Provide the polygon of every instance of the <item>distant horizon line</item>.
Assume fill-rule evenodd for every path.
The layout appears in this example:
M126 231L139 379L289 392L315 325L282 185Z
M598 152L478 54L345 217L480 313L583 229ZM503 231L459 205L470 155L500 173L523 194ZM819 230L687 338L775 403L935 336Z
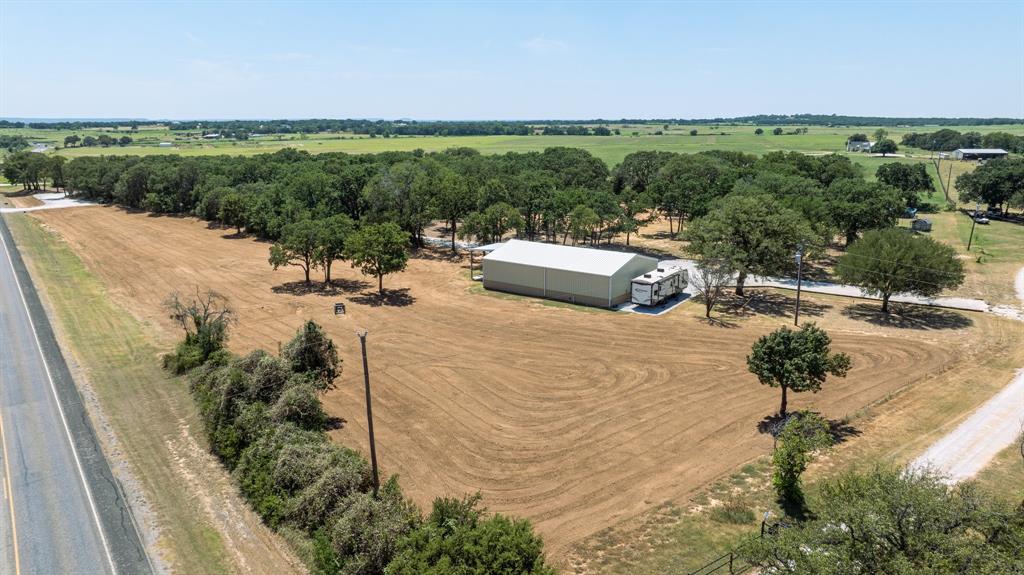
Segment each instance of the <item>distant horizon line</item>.
M298 117L253 117L219 118L215 117L174 119L170 118L126 117L60 117L0 116L0 121L6 122L37 123L85 122L95 123L102 122L170 123L205 122L251 122L312 121L316 120L335 121L404 122L433 123L507 122L525 124L535 123L539 124L564 122L581 123L660 122L724 122L750 121L756 118L798 119L816 116L824 118L833 117L840 119L927 120L965 120L1008 121L1024 123L1024 118L996 116L888 116L801 113L797 114L757 114L737 116L726 116L710 118L687 118L683 117L665 118L654 117L644 118L543 118L521 119L499 118L437 119L402 117L389 118L385 117L334 117L320 116Z

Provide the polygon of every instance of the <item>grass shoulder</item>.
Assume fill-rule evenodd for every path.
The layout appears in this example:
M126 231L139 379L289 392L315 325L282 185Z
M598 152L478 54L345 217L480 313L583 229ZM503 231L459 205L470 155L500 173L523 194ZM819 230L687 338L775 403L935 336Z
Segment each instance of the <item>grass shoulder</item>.
M232 492L229 480L213 460L200 433L193 433L201 425L183 379L169 377L158 361L162 347L148 327L111 302L102 284L56 234L50 232L31 216L15 215L6 218L54 322L54 327L81 380L85 379L97 405L90 406L94 418L101 416L109 451L114 447L112 467L121 469L121 481L132 478L145 503L149 520L144 522L147 542L159 561L176 573L230 573L238 571L286 573L295 571L293 560L281 552L270 534Z

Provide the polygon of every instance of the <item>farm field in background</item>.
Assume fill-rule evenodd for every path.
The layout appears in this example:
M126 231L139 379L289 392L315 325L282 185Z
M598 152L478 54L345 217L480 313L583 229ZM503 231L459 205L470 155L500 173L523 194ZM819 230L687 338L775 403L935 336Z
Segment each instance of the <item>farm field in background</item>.
M394 290L389 305L378 305L369 281L344 266L336 268L337 291L328 293L302 285L299 270L273 272L266 262L268 244L216 229L197 219L131 214L112 206L36 213L30 216L63 237L105 287L111 299L170 338L178 335L160 305L170 291L210 287L230 297L241 319L229 343L233 351L274 350L307 318L321 323L338 344L345 367L337 389L326 396L325 407L346 422L332 435L344 444L367 450L356 328L368 328L379 458L386 473L399 473L406 493L423 505L438 495L457 495L480 490L489 509L532 518L549 544L548 553L561 564L572 547L603 529L672 501L681 502L706 484L769 452L772 440L755 429L758 421L775 410L778 391L759 386L743 360L755 338L790 321L792 295L765 291L730 318L731 329L706 324L697 305L687 304L660 318L600 311L589 313L543 305L535 300L476 294L466 273L467 261L450 261L443 252L423 251L413 259L407 272L386 278L385 286ZM971 369L983 352L988 320L976 322L973 315L925 309L905 325L881 325L861 301L812 297L804 299L804 318L824 326L834 338L834 348L852 354L855 367L847 379L830 381L819 395L795 395L794 407L814 407L833 419L855 414L903 389ZM331 308L334 301L347 301L348 316L334 317Z
M775 136L770 133L773 126L764 127L766 134L754 135L755 126L672 126L666 131L663 125L636 125L608 124L609 128L621 130L622 136L412 136L371 138L365 135L324 133L307 135L289 134L258 137L245 141L222 140L206 141L194 138L176 141L180 134L164 128L142 129L134 133L127 130L87 130L75 131L27 129L0 129L0 135L24 134L30 141L45 143L52 148L62 146L64 137L70 135L128 135L135 140L131 146L62 148L55 152L65 156L130 154L137 155L162 154L201 155L222 154L245 155L271 152L288 147L315 153L331 152L362 153L417 150L438 151L455 147L472 147L485 154L536 151L555 146L579 147L587 150L613 167L626 155L637 150L657 150L690 153L713 149L728 150L759 154L779 150L815 153L844 152L846 138L855 133L872 134L874 127L845 128L808 126L808 133ZM1024 124L1000 126L951 126L957 131L1004 131L1024 136ZM887 128L891 136L898 142L903 133L933 131L940 128L938 127ZM859 163L873 164L878 159L861 154L850 154ZM932 152L902 147L899 153L930 156ZM173 142L172 147L159 147L158 142ZM783 126L786 132L802 126ZM698 136L689 136L691 129L698 129ZM652 135L660 129L665 135Z

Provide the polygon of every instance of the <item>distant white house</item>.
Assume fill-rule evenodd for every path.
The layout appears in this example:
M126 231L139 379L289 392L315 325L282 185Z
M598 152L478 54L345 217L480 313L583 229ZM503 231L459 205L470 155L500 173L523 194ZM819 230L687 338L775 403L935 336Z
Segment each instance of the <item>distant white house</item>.
M848 140L846 146L846 151L851 152L870 152L875 143L870 141L858 141Z
M975 148L973 149L958 149L953 152L954 156L957 160L978 160L1000 158L1007 156L1008 152L1002 149L993 149Z

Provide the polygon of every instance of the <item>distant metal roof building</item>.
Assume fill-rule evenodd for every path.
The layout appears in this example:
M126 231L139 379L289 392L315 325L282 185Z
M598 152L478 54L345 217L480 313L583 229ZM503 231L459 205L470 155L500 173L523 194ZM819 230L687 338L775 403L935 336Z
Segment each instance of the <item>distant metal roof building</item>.
M960 160L967 159L985 159L1002 157L1008 155L1007 151L1003 149L999 149L995 148L991 149L983 148L970 148L968 149L958 149L953 152L955 158Z

